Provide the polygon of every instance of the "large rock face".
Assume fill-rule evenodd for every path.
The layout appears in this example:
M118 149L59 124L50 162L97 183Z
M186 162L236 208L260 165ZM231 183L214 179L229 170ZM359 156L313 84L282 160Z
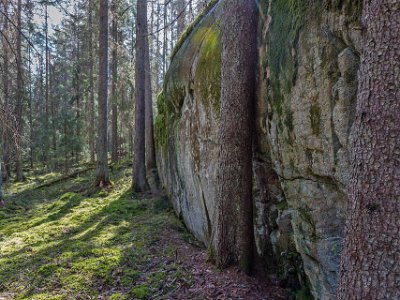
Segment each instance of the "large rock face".
M278 275L291 286L309 286L315 299L335 299L347 199L346 186L349 171L348 154L349 135L352 124L356 95L360 45L360 27L358 23L361 11L361 1L263 0L259 27L260 47L259 95L256 105L256 142L254 148L254 174L255 235L258 254L271 266L277 266ZM195 25L174 55L165 80L164 90L158 100L158 113L156 121L159 169L163 184L177 212L197 238L208 245L215 219L216 170L219 150L217 137L219 116L221 34L219 25L222 19L221 0Z

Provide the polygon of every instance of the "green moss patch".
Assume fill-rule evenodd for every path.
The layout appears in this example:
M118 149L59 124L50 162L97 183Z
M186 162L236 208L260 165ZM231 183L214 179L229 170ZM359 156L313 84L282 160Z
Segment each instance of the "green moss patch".
M222 51L221 34L219 22L218 22L209 28L205 28L202 30L206 30L206 33L198 32L199 36L203 36L203 40L200 47L200 50L196 67L196 78L195 82L196 86L196 90L200 91L202 101L205 106L208 106L210 102L211 104L213 112L216 116L219 116L220 108L221 75L221 53Z
M165 287L164 281L177 282L176 276L186 271L173 264L167 266L164 261L154 259L168 255L157 251L163 251L154 246L162 233L161 228L179 228L183 232L184 228L170 210L165 198L133 199L131 191L131 167L120 166L113 168L112 174L113 188L100 192L94 191L91 186L95 173L90 172L77 183L73 178L42 189L31 189L29 181L25 183L29 187L19 184L19 192L12 196L7 195L8 205L0 210L0 294L12 295L12 299L94 299L101 295L107 299L145 299L151 295L159 293L161 285L167 294L174 286ZM171 260L175 254L173 250L165 259ZM149 264L154 264L150 274L147 273ZM16 187L10 186L8 190L15 191Z
M219 0L211 0L203 10L195 19L185 30L181 35L172 51L171 56L171 61L175 56L178 51L179 51L183 44L196 27L202 20L207 13L217 4Z
M167 124L168 117L171 112L167 107L166 104L164 94L162 91L158 96L157 100L157 104L158 112L155 118L155 141L161 146L165 146L166 143L168 139L168 122Z

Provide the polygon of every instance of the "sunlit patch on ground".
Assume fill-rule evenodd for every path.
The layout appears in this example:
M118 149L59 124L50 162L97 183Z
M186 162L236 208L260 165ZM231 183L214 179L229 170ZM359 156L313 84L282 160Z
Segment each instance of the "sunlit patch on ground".
M130 168L119 167L112 175L113 184L112 189L105 191L95 191L91 188L92 172L40 189L34 189L35 184L56 178L61 174L52 174L15 186L10 186L8 190L11 194L7 206L0 210L0 299L118 299L146 299L152 295L167 293L175 287L178 277L184 277L185 271L175 264L173 259L175 251L153 246L159 239L163 229L168 228L185 232L182 226L171 211L165 199L159 197L144 199L132 199L130 189L131 183Z

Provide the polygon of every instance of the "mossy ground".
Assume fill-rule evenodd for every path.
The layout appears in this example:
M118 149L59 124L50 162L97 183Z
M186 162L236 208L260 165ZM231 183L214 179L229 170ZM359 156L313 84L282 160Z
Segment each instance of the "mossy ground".
M111 178L113 182L112 189L99 191L90 187L94 177L93 171L86 173L80 177L69 179L42 189L33 189L41 182L57 178L58 174L43 175L39 180L35 179L24 183L8 186L8 202L5 208L0 209L0 298L15 299L145 299L168 292L179 278L191 278L181 267L174 264L175 248L156 246L164 229L177 230L185 236L189 235L170 210L166 199L161 197L141 199L133 199L131 195L131 168L122 166L114 166Z

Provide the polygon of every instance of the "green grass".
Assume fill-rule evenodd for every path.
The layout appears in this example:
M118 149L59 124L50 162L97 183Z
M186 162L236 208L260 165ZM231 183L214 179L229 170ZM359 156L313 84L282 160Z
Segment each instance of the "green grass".
M13 299L96 299L100 296L104 299L146 299L152 295L158 293L161 287L165 288L165 281L173 282L174 276L181 276L184 271L173 263L166 265L159 258L163 256L174 256L174 251L162 250L154 246L162 233L160 229L169 227L185 232L184 228L165 203L165 198L132 199L130 188L131 184L131 168L114 168L112 175L113 187L108 190L98 191L92 188L93 172L40 189L33 189L32 181L16 185L8 186L8 202L6 207L0 210L0 298L4 295L12 295ZM44 180L54 180L55 175L50 175ZM154 265L150 274L148 265Z

